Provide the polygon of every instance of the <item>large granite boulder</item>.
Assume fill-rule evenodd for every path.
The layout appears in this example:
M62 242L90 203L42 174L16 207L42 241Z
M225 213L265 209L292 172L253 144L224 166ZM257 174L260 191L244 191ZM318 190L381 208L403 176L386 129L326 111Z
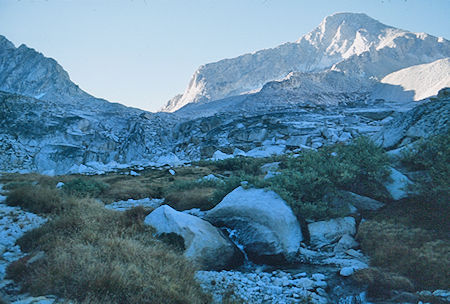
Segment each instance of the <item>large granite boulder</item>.
M244 248L250 259L256 262L275 263L282 261L288 261L294 257L298 250L302 237L299 222L291 209L281 197L274 192L261 189L246 189L239 187L230 193L215 207L207 213L206 219L217 226L225 226L234 230L238 242L244 246Z
M407 176L406 176L399 171L391 167L390 170L390 181L386 182L384 185L391 196L394 200L399 200L408 197L409 193L408 188L412 183Z
M174 233L180 236L184 239L185 251L184 253L185 257L195 262L200 268L210 270L220 270L240 265L243 261L243 254L239 250L220 230L209 223L195 216L185 213L179 212L167 205L163 205L155 210L146 217L144 223L154 227L159 235L166 233Z
M328 203L335 208L347 208L351 210L355 208L360 211L367 211L365 210L372 211L377 210L383 207L385 204L377 200L348 191L337 191L336 193L328 194L322 199Z
M330 245L336 242L340 239L345 235L353 236L356 232L356 220L352 217L346 217L342 218L333 219L326 221L320 221L309 224L308 228L310 236L310 245L316 248L319 248Z

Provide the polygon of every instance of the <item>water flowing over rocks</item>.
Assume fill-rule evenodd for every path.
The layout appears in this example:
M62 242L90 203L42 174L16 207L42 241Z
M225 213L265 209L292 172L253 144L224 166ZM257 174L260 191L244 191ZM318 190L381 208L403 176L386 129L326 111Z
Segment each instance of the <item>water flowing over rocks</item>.
M207 213L205 219L217 226L225 226L235 230L238 242L243 245L246 252L251 260L272 263L276 261L289 260L293 258L298 251L302 236L299 223L289 206L275 192L262 189L246 189L239 187L230 193L216 206Z
M155 210L146 217L144 223L154 227L158 235L174 233L182 237L184 241L185 250L184 255L199 265L202 269L226 269L241 264L243 260L242 254L239 250L220 230L209 223L199 218L189 214L176 211L167 205L163 205Z

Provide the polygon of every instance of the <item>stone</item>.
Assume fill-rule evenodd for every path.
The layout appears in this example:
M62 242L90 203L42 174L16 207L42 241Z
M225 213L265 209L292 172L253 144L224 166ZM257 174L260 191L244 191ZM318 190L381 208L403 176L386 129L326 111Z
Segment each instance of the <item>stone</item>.
M58 189L63 187L65 184L63 182L59 182L56 184L56 188L58 188Z
M329 195L324 196L324 200L328 202L333 206L337 208L342 208L349 207L349 205L354 206L358 210L365 210L374 211L382 208L385 204L377 200L348 191L337 191L336 193Z
M53 304L56 300L56 298L52 296L41 296L37 297L29 297L25 299L16 301L11 303L12 304Z
M304 135L306 136L291 136L286 142L286 146L289 147L301 147L306 145L308 141L309 137L309 135Z
M339 273L342 276L346 277L350 276L354 273L355 269L352 267L345 267L341 269Z
M320 280L324 280L326 278L325 275L324 275L320 273L316 273L311 276L312 278L312 279L320 281Z
M339 240L343 236L347 234L350 235L354 235L356 232L356 220L352 217L345 217L343 218L333 219L326 221L321 221L312 223L308 225L308 228L310 236L310 244L316 248L320 248L333 243Z
M129 172L130 177L131 176L140 176L140 174L132 170Z
M436 290L433 292L433 296L439 297L448 298L450 297L450 291L446 290L438 289L440 290Z
M158 235L165 233L175 233L183 238L185 247L184 255L204 269L224 269L242 264L243 258L242 254L236 246L217 228L213 226L208 222L189 214L176 211L166 204L156 209L145 218L144 223L154 227Z
M346 234L344 235L343 235L336 245L334 249L334 252L344 252L349 249L354 248L355 248L360 245L358 243L351 235Z
M391 167L390 170L391 171L390 175L391 181L388 182L384 184L384 185L391 196L394 200L399 200L407 197L408 195L408 186L412 185L413 183L403 174L397 170Z
M314 289L316 282L308 278L301 278L296 281L296 282L297 287L304 288L302 289L310 290Z
M218 150L215 152L214 153L212 157L212 160L222 160L226 159L231 158L234 156L229 154L228 154L221 152L223 151Z
M397 113L393 116L394 118L389 122L378 132L373 135L373 138L375 142L385 148L392 149L398 148L402 142L407 143L403 140L408 137L414 140L423 137L425 138L435 134L441 134L447 132L449 129L448 118L450 114L450 108L449 97L443 95L435 101L422 104L404 113Z
M242 244L249 257L255 261L273 263L282 260L289 260L298 252L302 236L299 223L291 209L281 197L273 191L269 191L262 189L246 189L239 187L230 193L215 207L207 213L206 218L209 221L218 226L226 226L236 231L237 239L240 244Z
M261 166L260 168L262 173L266 173L266 174L270 172L274 172L274 171L278 170L280 162L270 162L272 163L267 163Z

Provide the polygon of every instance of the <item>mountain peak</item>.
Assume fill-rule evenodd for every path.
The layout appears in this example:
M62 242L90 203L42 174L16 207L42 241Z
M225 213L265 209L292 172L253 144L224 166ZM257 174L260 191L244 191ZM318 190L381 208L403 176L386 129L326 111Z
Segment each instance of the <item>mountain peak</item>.
M294 43L286 43L274 48L259 51L201 66L193 75L189 84L183 95L179 95L168 102L163 111L175 111L187 104L200 102L205 103L234 96L246 94L260 90L267 82L282 79L292 71L305 73L326 71L332 69L368 79L372 77L381 78L388 74L400 69L419 64L426 63L449 56L450 52L450 43L444 39L440 39L426 34L417 34L383 24L363 13L336 13L324 18L319 25Z
M389 30L401 31L385 25L363 13L336 13L324 18L322 22L313 30L299 39L296 43L303 44L309 44L315 47L320 53L335 56L337 55L343 58L347 58L353 55L358 55L369 50L372 45L379 43L380 39L387 36ZM329 64L328 60L322 63L325 66Z
M0 35L0 49L10 49L15 48L14 44L10 41L4 36Z

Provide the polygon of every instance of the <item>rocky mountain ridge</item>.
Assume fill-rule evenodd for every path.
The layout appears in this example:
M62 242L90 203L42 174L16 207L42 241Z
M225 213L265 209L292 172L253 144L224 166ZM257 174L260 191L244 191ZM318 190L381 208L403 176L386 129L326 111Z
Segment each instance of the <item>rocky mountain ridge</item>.
M449 83L449 41L424 34L414 34L386 26L362 14L337 14L326 18L318 28L295 43L206 66L205 71L211 71L211 77L222 71L214 66L242 67L241 61L249 64L264 63L260 69L268 69L277 57L284 68L274 67L274 74L292 64L302 63L304 72L298 71L286 73L281 80L265 81L259 91L216 100L212 98L190 103L175 113L151 113L98 99L79 89L57 62L23 45L17 48L4 37L0 37L0 171L40 172L48 174L81 173L93 174L130 166L143 166L169 164L174 165L205 158L217 159L239 155L258 157L290 152L300 149L315 149L327 144L346 142L359 135L376 136L399 113L408 112L416 106L430 101L413 102L411 90L422 97L435 92ZM422 64L395 72L383 78L382 82L362 76L363 71L375 65L390 70L417 62ZM311 55L308 65L283 49L296 48L309 44ZM225 87L242 85L234 82L234 75ZM340 58L346 59L331 67L327 66ZM423 63L444 56L448 57L428 64ZM447 97L440 96L436 102L445 103ZM367 31L361 31L359 25L365 22ZM226 73L210 83L218 83L221 77L228 77ZM228 94L222 88L216 97ZM432 89L427 85L440 80ZM248 77L259 74L250 71ZM374 69L373 76L381 71ZM397 100L398 95L407 98ZM382 66L380 60L386 60Z
M230 59L226 59L201 66L193 75L186 90L182 95L178 95L168 102L162 111L173 112L190 103L204 103L260 90L268 82L285 78L290 72L310 73L330 70L343 72L346 76L361 77L363 81L368 81L372 78L381 79L386 75L400 69L419 64L427 63L450 56L450 42L445 39L436 37L423 33L413 33L387 26L364 14L348 13L339 13L326 17L318 27L294 43L287 43L272 49L268 49Z

